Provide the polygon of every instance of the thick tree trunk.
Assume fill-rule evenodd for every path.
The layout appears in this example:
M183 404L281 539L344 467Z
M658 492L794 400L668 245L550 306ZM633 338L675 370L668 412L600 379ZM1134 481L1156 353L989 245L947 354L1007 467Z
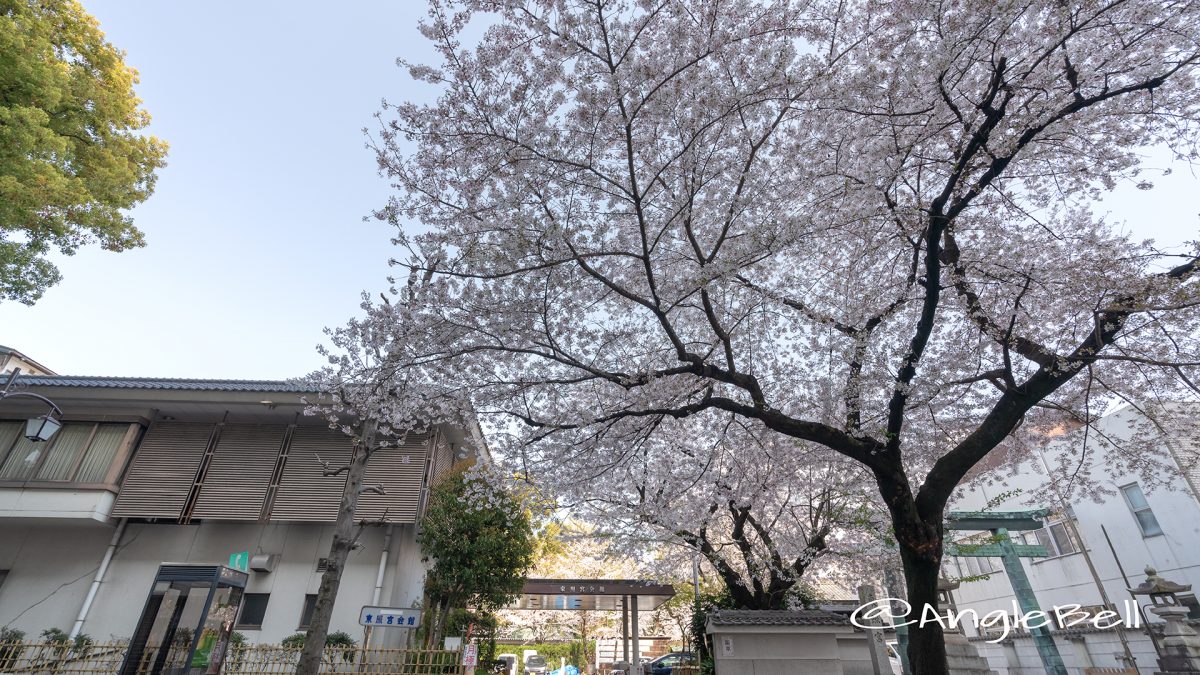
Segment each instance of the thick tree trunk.
M354 518L369 455L370 445L373 441L373 427L367 426L359 443L355 446L348 468L346 485L340 504L335 526L326 569L323 574L306 639L296 670L296 675L317 675L319 671L333 610L346 560L356 541L358 533Z
M902 545L901 552L909 603L913 609L908 619L916 622L908 626L908 657L914 674L927 675L943 675L948 674L943 631L941 625L936 621L921 622L922 617L933 617L937 614L938 602L937 584L940 572L940 563L931 562L927 555L916 555ZM937 551L939 560L941 549L939 543Z
M938 605L937 583L939 578L943 551L944 504L918 503L911 490L906 475L900 466L876 466L874 470L878 487L890 513L903 567L910 610L907 617L897 617L896 621L908 621L908 656L913 675L948 675L942 627L936 620Z

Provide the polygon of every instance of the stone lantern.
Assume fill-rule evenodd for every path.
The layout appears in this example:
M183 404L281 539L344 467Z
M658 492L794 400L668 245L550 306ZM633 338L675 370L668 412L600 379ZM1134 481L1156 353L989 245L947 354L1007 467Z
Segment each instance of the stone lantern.
M1191 674L1200 675L1200 637L1184 620L1190 611L1178 603L1177 593L1190 591L1191 585L1179 584L1160 577L1154 568L1149 566L1144 570L1148 578L1136 588L1129 590L1136 596L1148 595L1152 605L1150 611L1165 621L1158 664L1160 669L1157 673L1170 674Z

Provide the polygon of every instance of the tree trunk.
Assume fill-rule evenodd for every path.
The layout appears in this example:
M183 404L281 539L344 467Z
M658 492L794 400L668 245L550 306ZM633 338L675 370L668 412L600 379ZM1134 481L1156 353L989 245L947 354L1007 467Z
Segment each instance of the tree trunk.
M358 534L354 519L374 432L373 425L366 425L359 443L355 445L347 472L347 479L336 521L326 569L322 577L304 646L296 670L296 675L317 675L320 667L333 610L346 560L356 541Z
M889 510L903 568L910 609L908 616L895 619L908 622L908 650L909 664L914 675L948 675L943 631L939 622L932 620L922 622L922 617L937 617L938 603L937 585L940 573L943 550L944 504L927 501L919 502L914 496L902 467L897 462L890 466L882 465L873 468L878 488Z
M914 621L908 628L908 655L913 673L923 675L944 675L948 673L943 631L940 623L936 621L921 622L922 617L932 617L936 615L938 606L937 584L940 572L940 564L931 562L927 556L917 555L902 545L901 553L909 602L912 608L908 620ZM937 551L940 560L941 547L939 543Z

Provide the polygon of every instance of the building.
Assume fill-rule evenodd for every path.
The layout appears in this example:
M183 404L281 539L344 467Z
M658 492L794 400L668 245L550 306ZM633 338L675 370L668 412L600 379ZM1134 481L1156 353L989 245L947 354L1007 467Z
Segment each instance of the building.
M21 373L32 375L55 375L55 373L31 358L14 349L0 345L0 375L8 375L15 369L19 368Z
M1159 412L1157 426L1129 406L1105 416L1093 430L1076 429L1056 437L1021 461L1004 484L990 486L979 480L964 487L964 496L951 507L963 511L1050 509L1051 515L1041 530L1011 533L1017 543L1044 545L1050 557L1021 559L1042 611L1074 604L1093 614L1107 607L1125 614L1132 611L1128 590L1145 580L1145 567L1154 567L1165 578L1200 589L1200 495L1195 491L1200 468L1200 407L1175 405ZM1085 623L1073 628L1055 624L1052 634L1070 673L1083 673L1085 668L1116 667L1125 651L1123 636L1142 674L1156 671L1154 646L1144 629L1098 630ZM947 575L965 579L953 596L959 611L974 610L981 616L994 611L1013 613L1014 593L999 558L949 557L945 562ZM1031 638L1023 632L994 644L995 630L983 635L967 627L967 635L999 674L1044 673ZM1153 485L1111 460L1118 447L1139 440L1134 452L1161 465L1159 485ZM1101 492L1075 492L1074 497L1064 497L1065 486L1047 478L1077 468L1100 483ZM1194 593L1179 598L1191 611L1191 619L1200 620L1200 606Z
M97 640L128 638L136 625L160 562L226 564L233 553L250 552L250 576L235 628L253 642L273 643L308 626L346 476L324 476L321 461L336 463L350 456L350 438L316 418L303 415L300 387L285 382L22 375L15 385L52 399L64 412L64 425L50 442L34 443L22 437L23 419L46 412L31 398L10 398L0 402L0 625L23 630L31 639L50 628L87 633ZM430 484L465 454L465 446L482 447L477 431L445 427L377 453L368 467L365 484L382 486L386 493L361 495L357 517L369 522L346 565L330 631L346 631L361 643L365 634L357 619L364 604L411 608L420 602L425 569L415 536ZM375 631L371 645L399 644L403 631Z

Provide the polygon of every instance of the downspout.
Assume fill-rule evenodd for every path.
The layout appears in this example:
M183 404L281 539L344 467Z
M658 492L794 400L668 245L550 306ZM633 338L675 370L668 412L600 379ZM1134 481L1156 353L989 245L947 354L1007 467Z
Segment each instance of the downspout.
M384 583L394 525L389 524L385 531L383 545L374 588L372 598L372 606L378 607L381 599L382 588ZM369 646L370 641L373 634L372 626L367 626L364 641L364 647Z
M372 597L372 606L378 606L381 598L381 593L384 582L389 554L394 525L389 524L385 532L381 556L378 568L375 586Z
M80 634L85 621L116 551L128 521L128 518L120 518L114 533L107 548L81 608L69 634L69 638L73 639Z

